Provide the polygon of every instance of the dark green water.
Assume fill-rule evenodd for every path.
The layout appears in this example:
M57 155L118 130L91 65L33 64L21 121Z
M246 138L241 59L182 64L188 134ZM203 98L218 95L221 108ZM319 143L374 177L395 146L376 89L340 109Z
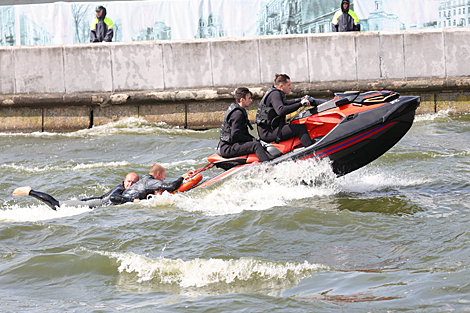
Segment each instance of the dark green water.
M181 174L206 164L205 158L214 152L217 144L218 130L199 132L171 128L132 119L115 124L67 134L38 133L28 134L0 134L0 312L91 312L168 312L328 312L335 310L347 312L385 311L466 311L470 305L470 214L470 115L439 114L418 116L410 132L389 152L365 168L338 179L334 178L327 163L304 162L283 164L269 170L260 166L208 189L173 195L165 194L140 204L130 204L92 209L64 208L54 211L30 196L11 197L15 187L29 185L63 200L99 195L120 182L129 170L144 175L155 162L167 167L167 180L175 179ZM312 187L301 185L301 180L314 179L319 183Z

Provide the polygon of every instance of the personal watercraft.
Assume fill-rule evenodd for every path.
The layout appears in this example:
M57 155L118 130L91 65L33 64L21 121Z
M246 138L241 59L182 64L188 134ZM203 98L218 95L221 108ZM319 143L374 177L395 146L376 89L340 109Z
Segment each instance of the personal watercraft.
M420 103L420 96L400 96L397 92L385 91L355 92L336 93L333 99L316 107L309 108L295 115L291 120L291 124L304 124L315 144L303 148L298 137L277 143L263 144L268 154L272 159L262 164L276 165L282 162L304 160L312 158L317 159L329 158L334 172L339 176L347 174L364 166L373 161L389 150L405 135L412 125L415 116L415 112ZM194 171L195 175L215 166L225 171L204 179L199 175L191 188L204 188L220 181L244 169L248 166L259 161L255 154L226 159L215 153L208 158L209 163L202 168Z

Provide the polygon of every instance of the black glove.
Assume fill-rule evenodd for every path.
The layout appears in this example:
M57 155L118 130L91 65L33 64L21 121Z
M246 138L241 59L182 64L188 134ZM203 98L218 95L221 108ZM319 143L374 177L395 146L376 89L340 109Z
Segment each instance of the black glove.
M328 101L326 100L320 99L316 99L312 97L308 96L307 98L311 105L316 107L317 106L326 102Z
M308 106L312 105L309 99L309 98L314 99L310 97L306 95L306 96L303 97L301 101L301 105L304 106Z

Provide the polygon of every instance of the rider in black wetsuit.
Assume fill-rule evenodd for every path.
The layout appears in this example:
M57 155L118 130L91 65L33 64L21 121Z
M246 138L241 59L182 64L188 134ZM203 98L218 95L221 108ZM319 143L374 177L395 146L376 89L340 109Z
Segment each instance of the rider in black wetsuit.
M50 195L39 191L32 190L31 187L22 187L18 188L13 192L13 196L28 195L36 198L42 201L54 210L61 206L71 206L75 207L80 206L87 206L91 209L96 207L103 206L111 204L110 197L122 194L122 193L140 179L136 173L130 172L126 177L124 181L120 184L116 186L106 193L100 196L96 197L85 198L80 200L67 200L63 201L57 200Z
M327 101L311 98L313 97L306 97L289 100L286 99L286 94L289 94L291 90L291 84L289 76L285 74L276 74L276 76L273 87L269 89L261 101L258 110L255 122L258 126L258 132L260 139L268 143L273 142L278 143L296 136L298 136L303 146L308 147L313 143L304 124L286 124L286 116L291 113L296 111L302 106L307 106L312 105L316 106Z
M255 139L249 132L248 128L253 129L249 121L246 109L252 102L252 94L247 87L238 87L235 92L236 103L232 103L225 114L220 131L220 154L225 158L236 157L253 153L255 153L261 162L268 161L269 158L260 142Z
M146 198L149 194L153 194L157 191L165 191L172 192L178 189L186 176L186 174L174 181L170 183L164 183L166 171L161 165L155 164L150 170L149 174L145 175L136 183L122 193L122 195L111 195L110 200L113 204L121 204L129 202L137 202Z

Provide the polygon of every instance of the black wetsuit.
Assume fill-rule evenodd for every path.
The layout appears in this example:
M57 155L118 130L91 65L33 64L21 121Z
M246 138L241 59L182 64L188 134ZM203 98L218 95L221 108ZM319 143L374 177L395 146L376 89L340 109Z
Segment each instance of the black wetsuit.
M259 141L253 141L254 137L249 133L248 128L249 122L246 110L237 104L232 104L225 115L220 134L220 154L225 158L235 157L255 153L261 162L268 161L269 159L264 149Z
M29 191L29 195L38 199L42 201L54 210L63 205L76 207L77 206L87 206L91 208L108 205L111 204L110 197L114 195L120 195L124 190L124 183L121 183L106 193L100 196L96 197L85 198L80 200L73 200L59 201L54 198L50 195L45 193L33 190Z
M183 181L183 177L180 177L176 180L170 183L165 183L160 180L154 179L154 177L149 174L142 176L142 178L126 190L120 195L115 194L110 197L110 201L114 204L122 204L128 202L132 202L136 199L146 199L147 195L152 194L158 190L162 190L172 192L179 188Z
M283 91L276 89L273 86L273 90L267 95L264 106L274 108L275 117L268 121L268 124L258 124L258 132L260 139L266 142L277 142L286 140L296 136L298 136L303 146L305 147L309 146L313 143L309 135L305 126L301 124L286 124L285 117L289 114L296 111L302 106L301 102L302 98L287 100Z

